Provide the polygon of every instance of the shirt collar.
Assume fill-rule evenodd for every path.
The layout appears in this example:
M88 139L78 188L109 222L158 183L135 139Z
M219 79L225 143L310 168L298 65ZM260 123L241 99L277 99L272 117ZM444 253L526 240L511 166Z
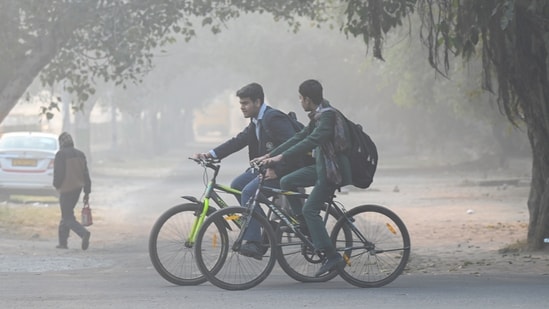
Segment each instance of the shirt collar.
M319 104L316 110L314 111L319 112L320 112L323 107L322 104Z
M267 107L267 104L265 103L261 105L257 118L252 118L252 121L257 125L258 120L260 120L262 119L264 114Z

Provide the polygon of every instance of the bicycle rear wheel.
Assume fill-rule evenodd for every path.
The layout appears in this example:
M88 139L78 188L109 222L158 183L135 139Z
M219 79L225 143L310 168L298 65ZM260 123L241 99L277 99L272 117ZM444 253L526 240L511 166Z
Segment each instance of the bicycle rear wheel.
M297 281L304 282L325 282L330 280L337 276L337 271L329 272L319 277L315 277L316 273L322 265L322 259L311 249L306 247L305 243L291 231L285 224L278 227L276 233L278 246L280 247L278 260L279 264L286 274ZM327 231L330 232L335 225L339 217L335 209L330 208L327 219L326 224ZM320 214L323 219L326 218L326 211L327 207L325 204Z
M202 274L196 265L193 244L189 241L189 237L193 224L202 211L202 205L194 203L188 203L175 206L169 209L160 216L155 223L150 233L149 240L149 256L156 271L165 279L171 283L184 286L187 285L197 285L207 281L206 277ZM210 207L208 215L214 212L216 208Z
M336 244L336 248L343 254L346 264L344 268L339 270L340 276L349 283L359 287L381 287L395 280L403 271L408 261L410 253L410 238L406 227L403 222L395 213L384 207L376 205L364 205L353 208L346 213L350 221L343 217L337 222L331 235L332 240Z
M265 280L272 270L276 262L277 250L274 233L269 223L265 217L255 213L252 216L261 224L261 231L265 236L262 245L265 251L261 260L239 254L239 247L235 246L235 241L239 238L240 228L249 215L248 209L243 207L229 207L217 211L206 219L196 238L195 250L197 266L209 281L216 286L228 290L242 290L252 288ZM227 235L220 239L219 235Z

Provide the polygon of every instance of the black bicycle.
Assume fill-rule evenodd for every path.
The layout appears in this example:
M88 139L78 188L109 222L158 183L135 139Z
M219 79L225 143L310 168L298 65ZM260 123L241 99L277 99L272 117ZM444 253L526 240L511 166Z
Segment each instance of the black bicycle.
M392 211L382 206L369 204L358 206L348 210L332 196L326 203L323 213L324 221L328 224L336 220L332 228L327 227L331 232L331 238L338 252L342 254L346 265L342 268L334 270L318 278L313 277L325 258L323 252L316 250L309 237L302 233L296 219L264 197L272 194L307 198L307 194L296 192L290 192L264 186L262 180L256 192L246 207L230 207L218 210L209 216L204 222L196 237L195 252L197 265L201 272L213 284L226 290L240 290L252 288L265 280L272 270L277 260L284 271L293 278L300 281L326 281L338 275L351 284L360 287L378 287L386 285L396 279L404 269L410 256L410 241L409 234L403 221ZM260 223L263 239L263 256L260 260L239 254L243 234L250 222L252 217ZM256 202L264 204L268 210L268 217L264 216L255 211Z

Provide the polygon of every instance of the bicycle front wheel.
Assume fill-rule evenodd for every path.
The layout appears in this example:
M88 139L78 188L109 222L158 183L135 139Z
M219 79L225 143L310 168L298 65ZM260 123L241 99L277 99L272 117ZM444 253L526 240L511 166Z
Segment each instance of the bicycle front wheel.
M384 207L376 205L362 205L349 210L337 223L332 232L331 237L335 244L338 251L342 253L346 264L344 268L339 270L340 276L349 283L359 287L381 287L395 280L403 271L408 261L410 253L410 238L406 227L403 222L395 213Z
M236 242L240 235L240 228L249 215L248 209L243 207L229 207L217 211L206 219L196 238L195 251L197 266L209 281L216 286L228 290L242 290L251 288L259 284L268 277L276 262L277 249L273 230L266 218L254 212L252 217L261 225L260 231L264 236L261 244L263 256L259 258L245 256L240 254L240 247ZM224 238L219 235L226 235Z
M149 240L149 255L152 263L155 269L163 278L172 283L178 285L199 285L207 280L202 274L196 265L193 244L190 238L192 232L192 228L202 211L203 205L194 203L187 203L175 206L169 209L158 218L153 227L150 233ZM215 208L209 208L208 215L214 212Z

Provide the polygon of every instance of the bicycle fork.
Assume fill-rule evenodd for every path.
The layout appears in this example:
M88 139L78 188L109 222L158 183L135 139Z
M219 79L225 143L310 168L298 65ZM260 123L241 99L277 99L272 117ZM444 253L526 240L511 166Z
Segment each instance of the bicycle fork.
M195 198L189 199L195 202L203 207L199 208L202 209L195 212L195 219L193 223L191 228L190 233L184 245L188 248L192 248L196 240L196 236L206 217L209 209L211 193L213 192L214 183L210 182L206 189L206 193L202 201L203 202L198 202Z
M202 225L204 221L209 208L209 200L205 199L203 203L202 212L198 213L198 209L195 213L196 218L195 219L191 228L190 234L185 242L185 247L190 248L192 248L196 240L196 237L199 229Z

